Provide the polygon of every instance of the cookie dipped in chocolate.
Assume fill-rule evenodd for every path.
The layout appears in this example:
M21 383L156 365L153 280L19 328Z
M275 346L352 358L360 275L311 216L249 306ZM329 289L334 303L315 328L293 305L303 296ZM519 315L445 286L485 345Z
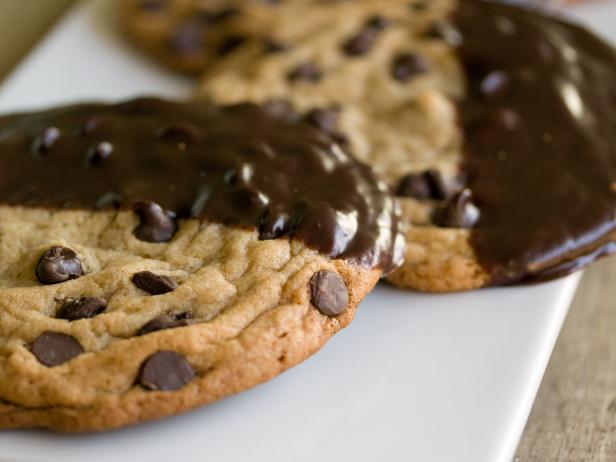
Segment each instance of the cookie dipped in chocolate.
M221 107L192 103L176 103L153 99L138 99L114 105L87 104L57 108L43 112L0 117L0 203L17 206L80 209L115 208L136 210L142 222L135 235L141 239L156 242L170 239L175 231L172 219L196 218L259 231L261 239L292 237L328 256L351 260L369 268L378 267L387 272L399 265L403 240L398 229L398 208L384 184L377 180L371 170L346 153L327 135L290 115L276 115L264 108L249 104ZM156 233L147 228L164 224L164 232Z
M471 235L471 242L481 263L493 277L492 284L503 284L552 278L569 273L601 256L616 251L616 64L615 50L583 28L542 13L500 3L482 0L463 0L453 21L463 37L458 53L468 75L468 98L461 103L461 117L465 133L465 165L475 204L479 207L480 215Z

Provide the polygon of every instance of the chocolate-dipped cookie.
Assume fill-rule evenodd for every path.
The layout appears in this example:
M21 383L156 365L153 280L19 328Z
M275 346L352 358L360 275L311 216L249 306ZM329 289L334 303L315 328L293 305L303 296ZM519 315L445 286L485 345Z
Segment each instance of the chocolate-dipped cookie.
M334 139L302 120L291 120L250 104L223 107L140 99L112 105L88 104L58 108L38 113L0 116L0 271L3 289L0 298L0 428L44 427L65 431L103 430L183 412L268 380L314 353L335 333L352 321L357 305L382 275L400 263L403 238L398 229L399 212L384 183L377 180L371 169L351 158ZM92 155L103 143L110 154L93 162Z
M323 7L288 5L278 10L278 25L272 28L277 41L288 45L285 50L273 55L262 54L256 45L243 49L211 69L201 82L200 97L221 102L246 100L286 107L348 146L362 160L372 165L401 200L407 236L405 263L388 278L396 285L431 291L451 291L548 279L568 273L614 250L616 199L616 159L613 126L616 120L614 79L616 64L615 50L583 28L535 10L485 0L436 0L416 5L403 1L366 0ZM309 63L318 79L290 79L291 74Z

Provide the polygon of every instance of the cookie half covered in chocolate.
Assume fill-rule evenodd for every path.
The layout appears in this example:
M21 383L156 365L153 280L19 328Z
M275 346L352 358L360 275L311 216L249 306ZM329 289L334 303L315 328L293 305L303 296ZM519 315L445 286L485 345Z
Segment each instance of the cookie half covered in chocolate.
M325 7L288 5L278 11L277 39L290 45L277 55L264 55L249 47L215 66L203 79L200 94L207 100L230 102L249 99L263 104L284 101L302 118L319 111L336 111L335 123L330 116L320 129L344 141L360 159L372 165L401 201L407 236L405 263L388 278L397 285L431 291L449 291L548 279L571 272L614 249L616 198L614 183L616 172L613 126L616 121L614 76L616 67L616 52L587 30L552 16L499 2L479 0L434 0L416 8L403 1L362 0ZM309 56L312 67L319 70L319 80L289 80L289 72ZM299 25L291 17L302 17Z
M121 426L186 411L269 379L313 354L336 332L351 322L357 305L382 275L400 264L403 243L397 205L370 169L346 153L336 140L303 120L291 119L250 104L223 107L140 99L113 105L87 104L0 117L0 250L3 291L0 300L0 367L4 372L0 387L0 428L45 427L69 431L97 430ZM109 155L92 158L102 145Z

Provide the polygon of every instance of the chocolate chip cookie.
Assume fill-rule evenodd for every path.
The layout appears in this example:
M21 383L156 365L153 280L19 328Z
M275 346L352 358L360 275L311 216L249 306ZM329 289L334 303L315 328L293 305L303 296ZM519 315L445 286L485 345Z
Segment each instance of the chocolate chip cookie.
M191 74L198 74L210 64L250 41L253 36L262 34L267 28L269 17L277 6L278 1L264 0L212 0L205 2L197 0L118 0L120 4L121 18L124 30L132 41L163 64L173 69Z
M114 105L88 104L0 117L0 374L0 428L45 427L69 432L108 429L183 412L268 380L313 354L335 333L351 321L358 304L382 274L399 265L403 243L396 204L370 170L345 153L332 138L302 121L289 121L250 104L223 107L140 99Z
M552 16L503 3L480 0L397 1L385 2L367 0L327 7L291 5L279 9L271 39L282 45L274 54L254 43L211 68L202 81L200 97L223 102L254 100L291 118L302 118L350 147L357 156L369 163L401 199L408 241L404 265L388 278L396 285L431 291L447 291L549 279L568 273L615 249L616 159L612 126L616 120L613 79L616 59L613 49L584 29Z

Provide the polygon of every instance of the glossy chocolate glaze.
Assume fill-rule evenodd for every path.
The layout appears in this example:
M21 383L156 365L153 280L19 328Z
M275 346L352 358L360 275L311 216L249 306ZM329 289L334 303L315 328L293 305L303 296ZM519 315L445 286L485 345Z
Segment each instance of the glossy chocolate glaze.
M616 251L616 223L616 53L612 48L583 28L543 14L496 2L481 0L463 0L453 21L464 39L458 51L468 76L468 97L461 105L461 116L466 138L465 165L474 201L480 210L480 217L472 233L472 242L481 263L492 276L494 284L546 279L566 274L589 263L599 256Z
M90 104L64 107L41 112L0 117L0 203L22 206L79 209L131 208L143 200L153 201L179 218L198 218L234 226L259 230L262 239L290 236L331 257L349 259L368 267L379 267L389 272L400 263L403 241L398 229L398 210L385 185L377 180L371 170L348 155L327 135L303 122L277 116L257 106L248 104L224 107L216 107L193 103L175 103L154 99L139 99L114 105Z

